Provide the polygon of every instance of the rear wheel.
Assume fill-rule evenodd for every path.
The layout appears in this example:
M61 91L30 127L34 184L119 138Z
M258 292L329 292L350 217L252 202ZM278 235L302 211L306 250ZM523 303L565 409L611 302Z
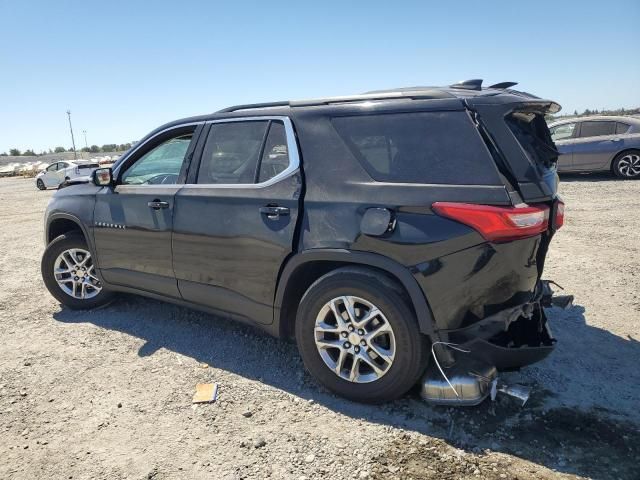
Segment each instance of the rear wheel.
M392 400L405 394L416 382L426 366L428 349L426 339L419 331L416 319L407 301L394 283L385 277L365 269L345 268L331 272L317 280L306 292L300 304L296 326L296 341L306 368L315 379L334 392L352 400L369 403L379 403Z
M37 188L40 190L45 190L46 188L46 187L42 179L38 179L36 182Z
M615 175L620 178L631 179L636 178L640 178L640 151L635 150L620 153L613 161L612 168Z
M66 306L73 309L91 309L105 304L112 299L113 293L105 290L96 274L92 256L84 238L81 234L73 232L68 234L63 234L52 241L45 250L41 264L41 270L44 282L50 293L59 301Z

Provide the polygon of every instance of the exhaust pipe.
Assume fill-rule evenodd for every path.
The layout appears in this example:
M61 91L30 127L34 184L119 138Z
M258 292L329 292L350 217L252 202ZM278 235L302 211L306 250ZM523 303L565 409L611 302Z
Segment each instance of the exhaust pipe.
M511 385L503 384L498 385L497 379L493 383L491 389L491 398L494 402L498 392L503 393L517 399L522 402L521 407L523 407L529 399L531 391L531 388L518 384Z

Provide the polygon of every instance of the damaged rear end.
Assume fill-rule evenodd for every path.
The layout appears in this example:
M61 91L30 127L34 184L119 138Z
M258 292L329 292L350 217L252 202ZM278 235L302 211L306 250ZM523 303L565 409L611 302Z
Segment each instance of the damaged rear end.
M558 104L518 92L509 90L464 99L465 103L496 164L511 200L512 206L475 205L451 202L436 202L432 207L434 213L472 228L482 235L486 243L438 258L439 268L432 274L423 276L418 280L426 292L441 299L431 304L437 325L438 337L433 343L433 361L423 379L422 397L433 403L457 405L475 405L499 390L526 400L526 392L497 383L498 372L512 370L540 361L552 352L556 343L549 328L544 308L554 305L566 307L571 304L572 297L554 297L550 283L542 280L545 260L551 240L564 221L564 205L557 193L558 181L556 166L558 156L544 118L545 114L557 112L560 108ZM454 270L446 265L472 265L471 270L453 276ZM452 309L453 301L461 307Z

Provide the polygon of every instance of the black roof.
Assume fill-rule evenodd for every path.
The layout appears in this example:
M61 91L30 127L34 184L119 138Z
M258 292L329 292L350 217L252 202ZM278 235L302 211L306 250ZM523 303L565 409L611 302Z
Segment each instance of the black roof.
M504 82L482 88L482 79L473 79L442 87L425 86L403 87L391 89L372 91L355 95L328 97L303 100L283 101L237 105L225 108L213 113L176 120L168 123L151 132L148 137L161 130L187 123L193 123L229 117L259 116L268 115L289 116L311 107L347 107L352 104L355 109L368 101L388 101L389 103L433 100L443 106L447 105L451 108L464 108L463 102L478 104L494 103L501 104L528 102L538 102L548 104L552 113L559 110L560 106L549 100L543 100L533 95L510 89L516 82Z
M482 79L473 79L456 83L449 86L440 87L434 86L417 86L371 91L355 95L328 97L302 100L270 102L264 103L246 104L231 106L218 111L217 114L259 109L283 107L296 108L383 100L413 100L446 99L460 99L506 95L518 97L522 100L536 100L540 98L530 94L510 89L518 83L514 82L501 82L485 88L482 87Z

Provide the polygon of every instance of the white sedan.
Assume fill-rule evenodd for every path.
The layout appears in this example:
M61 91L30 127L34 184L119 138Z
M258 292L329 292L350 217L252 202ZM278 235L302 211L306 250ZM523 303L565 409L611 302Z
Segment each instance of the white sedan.
M90 176L95 169L99 168L99 163L75 160L66 160L54 163L48 166L36 176L36 185L38 189L43 190L50 188L58 188L64 182L73 178Z

